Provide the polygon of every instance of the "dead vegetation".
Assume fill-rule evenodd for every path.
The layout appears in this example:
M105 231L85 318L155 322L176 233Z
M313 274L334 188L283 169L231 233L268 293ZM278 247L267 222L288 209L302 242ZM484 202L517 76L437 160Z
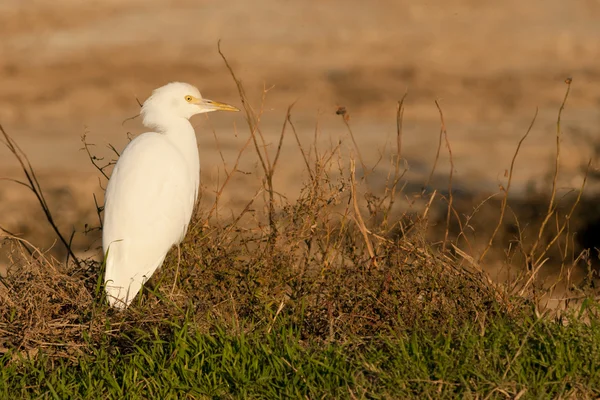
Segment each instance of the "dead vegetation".
M102 263L78 258L71 250L69 236L59 231L29 162L4 130L4 141L21 164L27 180L22 183L32 190L59 240L70 255L66 262L59 261L21 238L4 231L6 245L12 246L10 270L0 281L0 350L32 355L41 350L52 356L72 358L100 343L127 346L123 340L141 329L169 330L173 320L193 319L193 329L208 332L223 325L235 332L271 329L282 319L295 323L303 340L330 342L356 337L369 338L384 332L409 332L417 328L439 334L453 324L480 321L497 314L516 315L526 306L543 313L542 294L553 293L554 286L541 283L540 274L552 265L567 274L594 255L580 256L581 247L574 246L571 220L581 200L585 181L565 209L560 200L556 180L560 171L560 112L556 133L557 152L552 189L538 205L546 210L530 222L518 218L524 214L509 199L511 182L522 139L513 156L506 183L495 201L493 195L478 203L453 198L453 169L450 136L445 127L441 105L437 104L441 120L440 139L432 170L420 193L404 192L406 167L402 154L402 131L403 101L398 102L396 141L380 166L366 166L354 141L348 111L340 109L338 113L347 128L352 150L347 153L340 143L327 149L304 145L295 130L290 106L285 116L278 143L267 143L259 125L262 106L256 111L247 100L243 86L223 57L236 83L248 123L248 137L232 167L223 164L226 179L215 188L216 200L211 208L197 210L181 249L180 262L175 249L127 311L117 313L106 305L102 283ZM247 205L239 213L225 217L220 214L219 196L229 188L242 153L253 151L262 170L262 189L247 196ZM302 156L305 180L300 196L292 201L279 192L273 183L283 140L293 140ZM428 191L429 183L438 168L438 157L446 150L450 158L447 191ZM498 282L486 272L486 258L498 259L503 253L506 264L517 271L510 281ZM590 286L580 286L576 295L566 294L561 307L590 295ZM383 190L374 191L369 181L383 170L386 183ZM476 217L483 208L495 221ZM568 97L568 89L560 110L561 114Z

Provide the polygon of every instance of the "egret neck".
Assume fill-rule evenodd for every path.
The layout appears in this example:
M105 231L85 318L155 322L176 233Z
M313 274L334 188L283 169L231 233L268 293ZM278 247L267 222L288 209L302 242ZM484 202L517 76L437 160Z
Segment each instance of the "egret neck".
M190 177L192 177L195 190L194 199L196 199L199 185L199 168L200 170L198 147L195 131L190 121L186 118L172 116L167 118L155 118L149 125L145 119L144 124L150 128L156 129L157 133L163 134L181 154L182 158L188 166Z

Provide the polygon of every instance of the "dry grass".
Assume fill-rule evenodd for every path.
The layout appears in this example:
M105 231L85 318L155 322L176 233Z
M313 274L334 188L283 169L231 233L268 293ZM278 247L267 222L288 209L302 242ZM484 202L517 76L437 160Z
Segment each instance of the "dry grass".
M204 334L224 329L235 334L270 331L282 321L298 330L300 341L324 343L346 343L360 337L363 341L385 334L402 336L416 332L427 335L456 334L457 326L480 324L485 332L486 321L502 318L519 318L528 307L542 312L540 292L553 294L554 287L539 282L540 271L548 267L548 257L568 273L583 260L573 244L570 222L582 198L583 188L573 196L565 211L560 210L556 183L552 187L549 204L540 202L540 207L548 207L537 222L524 227L508 198L516 158L526 133L514 154L501 202L490 197L477 204L452 197L452 153L441 107L437 104L441 120L439 147L429 179L434 175L444 143L451 159L447 193L427 192L428 182L416 197L401 187L406 170L402 156L402 127L403 101L398 102L398 128L394 150L385 154L386 183L381 191L373 190L369 179L383 168L366 166L354 141L349 116L345 109L338 110L354 148L346 154L340 143L324 151L315 144L305 149L295 131L289 107L276 147L270 147L260 129L261 105L257 112L248 102L241 83L227 64L238 87L250 133L233 166L222 165L227 179L215 189L216 199L213 207L196 211L181 250L180 264L175 250L125 313L107 308L102 285L103 264L77 258L70 249L69 240L56 226L32 168L6 132L6 143L20 162L27 177L26 185L35 193L49 222L70 255L68 262L60 262L24 240L5 232L13 248L10 271L0 280L0 352L36 357L39 351L52 358L75 362L79 356L92 353L95 347L128 349L132 339L144 331L172 332L174 321L191 321L190 329ZM262 188L252 195L240 213L223 218L218 201L236 174L240 156L254 150L263 174ZM291 133L304 162L306 180L298 198L290 201L273 187L282 143ZM496 282L486 273L483 262L486 256L502 254L507 242L506 258L518 273L510 281ZM486 208L497 222L477 222L476 214ZM489 226L495 227L478 248L472 232L490 232ZM559 172L560 123L557 127L557 152L554 183ZM587 286L577 294L579 301L591 295ZM573 302L573 295L564 296L563 307ZM435 234L431 235L431 221L439 224ZM505 215L513 213L515 220L506 223Z
M194 313L198 329L209 330L216 323L237 330L249 330L271 325L280 317L296 319L304 338L328 341L342 341L355 336L370 337L382 332L405 331L417 327L437 332L451 321L472 321L485 314L507 311L507 305L499 302L499 292L478 274L456 266L454 262L428 245L421 229L416 227L399 238L398 226L426 226L428 207L423 213L394 222L388 206L396 193L388 188L381 199L369 192L365 197L366 178L359 182L345 167L339 147L323 153L298 147L305 157L309 177L298 199L291 203L276 195L266 178L264 191L273 193L262 199L257 193L240 214L225 220L213 217L216 206L196 213L181 249L181 265L177 266L177 254L173 251L164 266L152 279L144 292L126 313L113 312L104 303L101 265L93 260L61 263L26 243L14 242L13 264L3 282L0 329L5 333L3 347L27 352L42 349L47 353L65 356L85 347L87 339L106 334L118 339L125 331L147 325L161 324L185 313ZM255 151L268 159L265 148L255 142ZM275 172L274 167L267 167L266 176ZM399 181L400 169L396 169L395 185ZM370 211L367 219L361 215L365 208ZM216 192L225 190L228 180ZM175 283L175 271L180 271Z

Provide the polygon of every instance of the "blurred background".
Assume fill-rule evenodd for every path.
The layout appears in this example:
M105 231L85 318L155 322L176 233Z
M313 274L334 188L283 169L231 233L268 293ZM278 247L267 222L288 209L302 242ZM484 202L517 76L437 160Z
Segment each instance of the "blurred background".
M292 117L304 146L313 143L316 128L323 143L334 142L348 134L335 109L345 106L364 157L374 163L396 137L396 103L406 92L403 155L410 168L406 178L421 183L435 158L440 124L435 99L443 109L454 158L456 185L469 192L497 192L516 147L538 107L538 119L517 160L514 195L547 185L555 148L556 116L566 89L565 78L574 78L563 120L561 189L579 188L583 176L581 168L594 153L600 131L600 0L505 0L501 2L466 0L302 0L205 0L4 0L0 1L0 123L29 157L62 229L84 231L84 223L97 224L93 194L101 201L104 181L81 149L83 133L99 157L114 158L108 144L121 151L130 137L144 131L139 119L125 120L139 113L138 102L147 99L152 89L171 81L185 81L198 86L205 97L240 106L237 88L216 48L218 41L257 111L262 109L261 126L269 141L276 142L289 105L295 101ZM249 134L243 114L218 113L193 118L198 137L204 188L208 199L223 176L215 136L230 167ZM47 249L55 242L31 193L14 183L0 180L0 226ZM299 190L304 167L291 135L284 142L284 158L276 177L282 192ZM250 183L239 182L230 189L223 206L245 204L254 194ZM0 148L0 178L23 178L16 161L4 147ZM97 236L75 235L79 252L94 255ZM256 158L251 152L243 157L242 168L256 172ZM437 170L446 174L450 171L444 154Z

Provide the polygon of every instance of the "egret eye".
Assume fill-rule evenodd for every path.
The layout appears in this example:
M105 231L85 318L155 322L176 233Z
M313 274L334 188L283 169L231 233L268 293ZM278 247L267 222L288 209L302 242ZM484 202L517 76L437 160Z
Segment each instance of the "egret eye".
M188 102L192 102L193 98L192 96L188 95L186 97L185 95L185 100Z

